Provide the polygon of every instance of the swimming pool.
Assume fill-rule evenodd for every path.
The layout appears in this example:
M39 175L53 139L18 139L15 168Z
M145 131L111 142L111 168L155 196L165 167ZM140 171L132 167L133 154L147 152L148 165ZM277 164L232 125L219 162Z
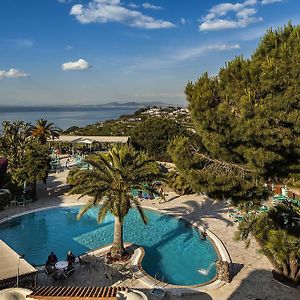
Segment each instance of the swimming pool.
M214 263L218 256L210 240L202 241L199 237L198 230L182 220L150 210L144 210L148 220L147 226L143 224L136 210L132 209L126 217L124 227L124 241L142 246L145 251L145 256L142 262L143 269L152 276L156 276L171 284L180 285L195 285L207 282L214 278L216 274L216 268ZM80 207L73 207L48 209L27 214L10 220L0 225L0 237L11 247L20 254L25 254L27 260L31 263L41 265L45 263L50 251L54 251L60 259L65 259L68 250L72 250L74 254L78 255L90 250L112 243L114 220L112 215L108 214L102 224L97 224L96 220L98 209L92 209L77 222L76 216Z

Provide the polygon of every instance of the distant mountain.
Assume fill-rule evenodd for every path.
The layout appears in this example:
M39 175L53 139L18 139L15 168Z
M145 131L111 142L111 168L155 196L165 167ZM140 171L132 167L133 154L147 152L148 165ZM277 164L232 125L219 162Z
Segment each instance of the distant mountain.
M96 106L128 106L140 107L153 106L173 106L172 104L168 104L163 102L157 102L159 101L153 102L136 102L133 101L129 102L122 103L116 102L110 102L105 104L95 105Z
M27 106L0 106L0 112L3 111L7 112L20 111L56 111L62 109L64 110L77 111L81 109L91 110L92 109L104 107L102 108L110 108L127 107L140 108L150 106L159 106L163 107L172 106L176 106L174 105L162 102L135 102L131 101L133 102L127 102L123 103L117 102L111 102L103 104L91 104L83 105L79 104L63 105L31 106L33 105Z

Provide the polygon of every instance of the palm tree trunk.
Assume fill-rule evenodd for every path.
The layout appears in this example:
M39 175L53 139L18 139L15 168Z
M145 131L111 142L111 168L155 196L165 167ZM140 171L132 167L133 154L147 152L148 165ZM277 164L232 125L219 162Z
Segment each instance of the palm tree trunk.
M296 253L292 253L290 256L290 270L291 270L290 274L290 278L293 280L297 279L296 278L296 276L298 269L298 263L297 258L295 254Z
M126 251L123 244L123 224L120 218L119 217L115 217L114 236L113 246L112 247L110 251L111 252L111 256L114 260L118 260L125 256L126 255Z
M299 267L298 272L295 277L295 282L300 282L300 269Z
M283 273L283 274L285 277L289 277L289 272L288 267L285 261L282 263Z

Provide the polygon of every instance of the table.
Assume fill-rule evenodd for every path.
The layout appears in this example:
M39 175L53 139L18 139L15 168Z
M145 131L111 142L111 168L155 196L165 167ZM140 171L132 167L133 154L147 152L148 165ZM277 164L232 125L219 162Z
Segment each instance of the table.
M55 268L58 270L63 270L67 268L68 266L68 262L66 261L59 261L55 264Z

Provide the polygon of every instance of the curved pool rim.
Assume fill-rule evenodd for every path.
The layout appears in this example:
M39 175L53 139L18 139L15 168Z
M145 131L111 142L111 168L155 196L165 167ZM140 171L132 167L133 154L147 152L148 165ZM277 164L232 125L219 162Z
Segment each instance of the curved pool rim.
M211 231L200 224L184 216L175 215L165 210L151 207L143 205L143 208L150 210L156 211L156 212L170 216L179 220L182 220L189 224L196 229L201 232L205 231L207 234L207 236L212 244L217 255L220 260L228 262L229 266L229 271L231 275L232 271L231 269L232 265L232 261L230 256L225 246L221 240ZM174 289L189 289L192 291L202 291L214 289L218 288L226 283L218 279L217 275L209 281L195 285L184 286L180 285L174 285L166 282L160 281L154 278L143 270L142 265L142 260L145 253L144 248L140 247L142 253L139 255L139 259L137 264L140 270L145 276L147 280L139 280L143 283L152 287L159 282L162 286L167 285L167 288Z
M225 284L225 283L217 278L217 274L212 280L200 284L187 286L178 285L174 285L166 282L160 281L156 279L149 274L144 271L142 267L142 262L145 252L143 248L139 247L140 252L137 256L138 260L134 263L138 268L140 272L142 272L145 278L139 278L138 280L146 285L150 287L159 286L159 282L165 289L171 290L176 289L178 292L178 289L188 289L192 292L197 291L202 291L215 289ZM158 213L167 215L176 219L185 221L195 228L201 232L205 230L209 239L213 246L218 258L229 263L230 271L231 274L231 264L232 262L229 254L224 244L213 232L194 221L184 216L175 215L165 210L142 205L142 208L158 212ZM81 206L85 203L80 203L64 203L56 205L38 208L11 215L11 216L0 219L0 224L18 217L29 214L35 212L41 211L54 208L67 207ZM100 248L88 251L82 254L88 253L99 252L107 251L112 244L106 245Z

